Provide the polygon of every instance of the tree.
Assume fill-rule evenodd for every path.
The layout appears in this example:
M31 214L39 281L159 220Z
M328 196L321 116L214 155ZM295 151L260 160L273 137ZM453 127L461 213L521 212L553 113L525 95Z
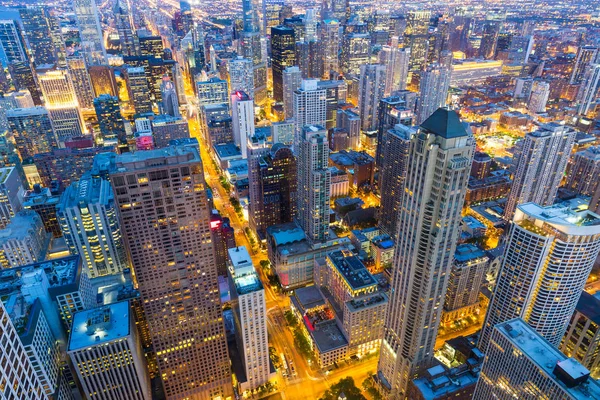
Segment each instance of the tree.
M321 400L337 400L340 394L343 392L348 400L366 400L366 397L363 395L358 387L356 387L354 381L352 377L348 376L348 377L342 379L328 389L320 399Z
M263 270L265 270L269 268L270 264L271 263L267 260L261 260L259 263L259 264Z
M287 310L284 314L286 321L290 327L295 328L298 324L297 318L296 318L291 310Z
M281 366L281 361L279 356L277 353L276 349L273 347L269 347L269 355L271 362L276 369L279 369Z

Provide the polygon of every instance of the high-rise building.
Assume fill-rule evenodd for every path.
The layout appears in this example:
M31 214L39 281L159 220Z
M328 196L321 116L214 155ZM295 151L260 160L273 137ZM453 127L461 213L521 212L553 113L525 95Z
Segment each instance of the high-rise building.
M155 117L152 121L152 129L155 148L167 147L170 143L173 140L190 138L189 124L186 120L180 117L171 117L173 116L163 114Z
M296 63L299 67L302 73L303 78L308 79L320 79L323 74L323 69L322 54L323 47L320 41L313 40L308 42L306 41L296 42Z
M326 0L321 3L321 19L334 19L339 21L344 24L349 17L350 19L350 12L351 12L349 0Z
M210 105L225 104L229 104L229 94L227 81L214 77L213 77L206 81L197 82L196 87L200 107Z
M527 64L530 55L533 49L534 40L532 35L526 36L513 36L511 39L510 46L508 50L508 56L510 61L514 63L523 64Z
M37 66L45 64L56 64L58 60L55 51L50 28L48 9L42 6L27 6L29 7L20 8L19 12L23 26L25 36L31 50L31 61Z
M113 12L115 20L115 24L119 38L121 54L124 56L136 56L140 54L140 46L138 37L135 32L135 27L133 21L133 17L128 5L128 1L124 0L117 0L113 9Z
M22 202L24 194L24 188L18 171L16 167L4 167L0 169L0 229L3 229L10 221L14 216L14 215L22 209Z
M493 59L495 56L498 42L498 38L502 24L500 21L490 19L485 22L483 29L481 43L479 49L479 55L486 59Z
M73 7L76 16L79 33L81 40L81 48L86 60L87 66L103 65L107 65L107 55L104 46L104 41L95 0L74 0Z
M385 141L382 145L382 162L380 165L380 189L381 203L379 219L379 227L394 239L397 234L397 226L398 216L401 210L402 198L404 191L405 180L407 175L408 157L412 135L416 134L415 130L404 125L398 124L395 128L389 129L384 137Z
M600 147L593 146L578 152L573 156L566 180L565 187L572 190L577 193L586 196L593 196L600 186L600 181L597 179L600 174Z
M337 76L330 76L333 71L336 75L340 72L339 61L340 39L340 23L336 20L326 19L321 25L321 36L320 41L322 44L323 74L325 79L335 79Z
M298 66L292 66L285 69L282 74L282 80L283 100L285 117L286 121L294 116L294 92L300 88L302 83L302 74Z
M84 57L81 55L71 55L65 60L78 103L83 109L93 109L94 92Z
M533 202L542 206L551 205L554 201L558 188L563 177L575 138L575 130L567 126L554 123L550 123L541 126L537 131L527 134L517 154L516 170L510 192L507 198L504 214L505 220L511 221L518 204Z
M446 105L447 101L449 85L450 85L450 76L451 72L449 68L445 65L434 63L429 65L420 73L419 98L416 111L417 123L423 122L438 109Z
M411 107L405 97L397 95L381 99L379 107L377 134L377 145L375 157L377 166L380 170L383 168L384 144L386 140L385 136L389 130L394 128L397 124L401 124L405 126L412 126L414 122L414 107ZM410 92L416 99L416 93Z
M126 69L127 84L129 95L129 99L135 110L136 114L141 114L152 113L152 103L150 98L149 87L145 67L130 67Z
M343 80L331 80L327 81L318 81L317 86L318 90L325 89L326 111L326 115L325 128L329 130L337 126L337 112L340 104L345 104L347 100L348 84Z
M406 394L410 379L431 364L447 284L458 237L462 206L465 196L475 143L455 111L440 108L421 124L418 133L411 138L405 182L405 189L397 222L399 231L394 258L392 295L387 313L378 368L381 386L387 391L386 399L402 399Z
M168 75L164 75L160 87L161 94L162 100L162 113L169 115L173 117L180 117L181 115L179 108L178 94L174 83L169 77Z
M600 48L593 46L581 46L578 50L574 68L573 69L570 80L570 84L581 84L587 69L590 64L596 64L600 62Z
M359 96L358 103L359 113L361 117L361 129L364 131L373 131L377 129L378 123L378 109L380 100L384 97L386 86L386 71L389 66L383 65L369 65L360 66Z
M594 380L589 378L590 372L573 358L568 358L540 335L522 319L517 318L496 326L491 334L490 345L481 368L480 377L472 398L479 400L488 400L518 398L584 399L600 397L600 385Z
M143 56L151 56L155 58L163 58L164 48L162 38L161 36L150 36L140 35L139 39L140 47L140 54Z
M479 295L489 264L489 259L481 248L473 244L466 243L457 246L452 267L450 274L444 305L444 319L452 321L460 318L460 313L471 309L479 304Z
M233 228L231 227L229 218L221 216L217 210L212 210L210 222L211 234L215 249L215 260L219 276L227 277L228 257L228 249L236 247L235 233Z
M581 115L586 115L595 109L596 94L600 85L600 63L595 64L589 64L585 71L581 85L577 94L576 102L577 104L577 112Z
M359 75L360 71L360 66L369 63L371 46L370 35L365 33L359 33L351 32L344 35L342 39L339 61L340 65L340 70L346 75Z
M82 386L85 397L103 399L121 399L144 400L151 397L150 380L141 344L141 339L129 301L122 301L97 308L82 311L74 315L73 322L73 329L70 337L67 351Z
M297 213L297 163L296 158L291 149L281 143L275 143L267 154L260 156L258 161L257 176L248 176L253 185L258 186L257 203L251 207L252 211L250 223L253 229L258 233L259 237L266 237L266 227L294 221Z
M82 137L84 134L83 125L83 121L80 110L76 104L65 107L48 107L48 111L56 137L61 145L65 142L73 138Z
M31 108L20 108L7 111L7 118L10 130L15 140L17 150L22 160L30 159L37 154L49 152L53 149L58 147L58 141L53 128L48 111L43 107L35 107Z
M231 265L229 272L232 283L232 296L236 334L239 349L242 354L242 360L245 371L246 381L240 383L241 391L252 390L268 382L270 374L268 337L267 332L267 313L264 288L252 263L252 259L245 247L236 247L228 250L229 258Z
M13 216L10 221L0 232L0 265L4 268L12 268L26 265L41 261L45 258L48 246L49 236L45 230L43 222L37 213L31 210L23 210Z
M20 63L29 63L29 62L25 48L24 40L17 20L0 20L0 45L2 49L0 60L5 67L11 64Z
M542 206L532 203L521 203L517 208L511 225L500 271L496 283L494 296L490 303L481 335L479 345L482 351L486 352L494 326L514 318L522 318L527 322L542 336L555 346L560 344L583 288L600 250L600 216L587 210L574 210L562 205Z
M127 261L112 191L111 185L108 180L98 177L94 178L90 174L86 174L81 180L70 185L61 196L60 201L57 205L57 214L63 235L71 253L80 255L87 273L90 278L120 273L127 265Z
M232 113L233 136L234 142L241 150L242 158L247 158L248 156L247 148L248 144L248 140L254 136L255 128L255 124L254 103L253 99L243 92L238 91L231 95Z
M125 122L121 114L118 97L107 94L103 94L96 98L95 98L93 102L97 117L103 142L107 144L113 142L117 142L122 144L127 142L127 134L125 126Z
M9 65L9 69L14 85L17 90L28 90L32 98L35 105L42 105L41 94L38 85L36 76L29 62L25 61L26 62L17 62Z
M304 125L301 131L298 146L298 185L297 189L298 207L298 220L308 239L312 243L324 242L328 237L330 202L330 190L331 172L328 167L329 149L326 130L322 126L310 125Z
M0 301L0 338L2 345L2 355L6 362L0 364L0 382L13 382L4 386L3 395L7 398L11 398L26 400L45 400L47 397L29 358L23 356L27 353L22 343L18 338L19 334L13 324L2 301Z
M284 100L283 75L285 69L297 65L296 56L296 41L295 34L293 29L285 26L278 26L271 29L271 41L273 85L273 96L274 100L280 102Z
M431 15L431 11L409 11L406 16L406 28L404 32L404 46L410 48L409 71L414 72L419 70L425 67L428 61L427 58L429 51L429 34L428 36Z
M408 81L409 63L411 55L411 49L406 47L397 49L394 61L394 68L392 78L392 83L391 88L392 92L400 90L406 90L407 85Z
M241 57L238 57L228 62L228 66L230 86L230 92L242 91L246 93L249 97L254 98L254 76L252 60Z
M110 66L104 65L99 66L88 66L88 72L95 96L97 97L103 94L109 94L112 96L118 96L118 89L113 68Z
M302 129L305 125L316 125L325 126L327 119L327 106L326 89L318 87L318 80L303 80L299 89L293 92L293 116L296 124L294 146L297 147Z
M550 84L547 82L535 80L533 82L531 91L527 107L531 113L544 113L546 110L546 104L547 104L550 92Z
M209 224L210 216L202 165L196 140L188 139L189 143L160 149L117 155L110 159L110 178L119 208L120 223L132 266L135 270L144 309L167 398L211 398L232 396L229 359L218 289L217 274ZM134 199L146 195L148 184L152 189L152 202L133 203Z
M77 104L77 100L72 82L66 70L52 70L44 73L39 73L38 78L39 84L43 94L45 103L47 107L61 107L70 106Z

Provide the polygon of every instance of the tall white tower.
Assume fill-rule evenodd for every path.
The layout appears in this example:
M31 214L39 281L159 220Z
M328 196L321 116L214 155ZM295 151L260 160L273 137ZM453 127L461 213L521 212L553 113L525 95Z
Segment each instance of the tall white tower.
M450 80L450 69L448 66L436 63L427 66L425 70L421 72L419 92L419 97L417 105L417 122L422 123L439 108L446 105Z
M253 137L255 132L255 124L254 103L253 99L243 92L237 91L231 95L232 113L233 137L235 144L240 147L243 158L248 158L248 153L247 149L248 145L248 139Z

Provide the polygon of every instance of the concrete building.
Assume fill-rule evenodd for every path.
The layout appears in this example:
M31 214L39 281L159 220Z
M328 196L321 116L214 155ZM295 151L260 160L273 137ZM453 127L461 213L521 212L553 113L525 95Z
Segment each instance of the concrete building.
M61 196L60 201L57 205L57 214L63 235L71 253L80 255L90 278L120 273L128 264L119 223L111 185L108 180L86 174L81 180L70 185Z
M46 255L50 238L44 227L43 221L36 212L29 210L25 210L16 214L5 227L0 232L0 264L4 268L12 268L43 261Z
M330 76L331 72L340 73L339 62L340 36L340 21L333 19L325 19L321 25L321 36L320 40L323 47L323 71L325 79L334 79Z
M72 332L69 340L68 353L83 389L86 398L94 398L106 400L145 400L151 397L150 381L141 345L141 341L130 305L128 301L122 301L98 308L82 311L74 315Z
M181 116L179 108L178 92L175 83L170 79L168 75L164 75L162 79L162 83L160 85L160 89L162 101L162 113L176 118Z
M21 178L16 167L5 167L0 169L0 229L4 229L10 221L22 208L23 197L25 192Z
M594 63L587 66L582 82L576 97L577 109L578 114L582 115L586 115L594 110L596 105L596 96L598 89L600 86L600 63Z
M228 249L230 264L229 275L232 283L231 290L231 295L234 306L234 314L236 326L236 337L240 351L243 355L242 361L245 369L246 382L240 382L241 393L247 390L253 390L269 381L270 376L269 351L267 328L267 313L264 288L253 265L252 260L246 248L242 246Z
M403 235L398 235L393 270L393 287L385 323L383 342L378 368L377 378L389 399L399 399L406 396L410 376L418 373L431 364L448 279L452 264L452 257L455 251L461 217L461 208L450 205L464 202L474 147L473 139L455 112L447 109L439 109L422 123L418 134L411 139L405 188L408 195L402 196L402 210L398 217L398 224L403 227ZM442 188L446 180L456 183L453 188ZM436 168L443 172L433 173ZM433 178L424 181L425 176Z
M150 333L167 397L191 397L204 398L219 396L226 398L232 395L230 368L220 302L215 261L210 229L210 212L206 196L204 176L196 139L188 139L187 143L161 149L114 155L107 166L114 193L115 203L119 205L119 217L124 239L136 276ZM147 187L152 187L153 201L133 204L135 198L148 196ZM203 265L201 274L194 266Z
M343 35L340 47L340 55L339 59L340 69L345 75L359 75L361 65L368 64L371 51L371 46L370 35L366 33L349 32Z
M587 210L573 209L567 206L557 205L543 207L534 203L525 203L518 206L511 225L500 272L497 279L493 298L489 306L478 346L485 352L489 347L490 337L495 326L514 318L522 318L543 337L555 346L559 346L589 274L600 251L600 216Z
M238 57L228 62L227 66L228 66L229 75L230 91L233 93L239 91L246 93L250 98L254 98L254 76L252 60L241 57Z
M118 97L107 94L103 94L93 100L94 107L98 121L102 140L107 145L112 143L119 144L127 143L127 132L125 126L125 122L121 113Z
M186 139L190 138L190 134L188 121L187 121L181 117L174 117L166 114L162 114L153 118L151 122L152 126L152 131L155 148L160 148L167 147L172 140Z
M92 84L83 55L72 54L65 60L78 103L83 109L93 109L93 101L95 96Z
M531 113L544 113L546 110L546 104L547 104L550 92L550 87L549 83L544 81L534 80L532 86L527 107Z
M551 205L554 201L558 188L563 177L575 138L575 130L567 126L554 123L550 123L541 126L537 131L527 134L515 157L516 168L512 186L506 202L504 217L507 221L511 220L518 204L533 202L542 206Z
M578 48L578 49L576 58L569 83L575 85L580 84L584 81L584 76L590 64L598 63L600 61L600 57L599 48L594 46L582 46Z
M473 398L480 400L519 398L538 398L577 399L596 398L600 397L600 385L595 381L589 378L589 371L572 358L568 358L519 317L497 325L491 333L490 341L494 344L489 346Z
M15 141L16 147L22 160L30 159L37 154L49 152L58 147L58 141L47 109L43 107L33 107L31 108L19 108L7 111L7 118L9 129Z
M1 61L4 67L6 67L10 64L19 63L27 63L28 59L20 26L17 20L11 19L0 20L0 46L2 49L2 56Z
M287 146L292 146L294 143L294 136L295 124L293 119L279 122L272 123L271 128L271 134L273 143L281 143Z
M233 138L234 143L240 148L242 155L244 159L248 157L248 153L247 149L249 139L253 137L255 133L255 125L254 100L247 95L246 93L237 91L231 95L232 116Z
M393 96L381 99L379 106L377 133L377 144L375 156L376 160L376 164L380 171L383 167L383 157L384 149L383 144L387 142L385 137L390 129L394 129L396 125L401 124L408 127L412 126L415 120L414 110L416 103L416 93L406 91Z
M302 129L307 125L319 125L325 127L327 119L327 100L325 88L318 88L318 80L303 80L299 89L293 92L293 115L295 122L295 132L294 147L298 148L301 138Z
M384 97L386 86L386 77L387 69L392 66L367 64L360 67L359 95L358 100L358 107L361 118L361 129L364 131L372 131L377 129L378 121L378 108L380 100Z
M570 165L566 180L565 187L585 196L593 196L600 186L598 178L600 175L600 147L596 146L592 146L576 153L573 157L572 165Z
M206 81L198 81L196 84L196 90L199 102L199 107L211 105L225 104L229 104L229 93L227 81L213 77Z
M285 119L288 120L294 117L294 95L295 91L301 87L302 83L302 74L298 66L292 66L284 69L282 73L282 87L283 97L282 99L284 106Z
M448 91L450 83L450 78L451 72L448 66L440 64L434 63L427 66L425 70L420 73L419 96L416 112L416 120L417 124L421 123L434 113L438 108L443 107L447 104Z
M81 37L81 43L82 51L85 57L88 66L107 65L108 63L106 51L104 47L104 41L96 4L93 0L76 0L73 5Z
M126 79L130 102L134 109L136 114L147 114L152 113L152 103L150 97L150 89L146 73L146 68L142 66L137 67L132 67L126 68Z

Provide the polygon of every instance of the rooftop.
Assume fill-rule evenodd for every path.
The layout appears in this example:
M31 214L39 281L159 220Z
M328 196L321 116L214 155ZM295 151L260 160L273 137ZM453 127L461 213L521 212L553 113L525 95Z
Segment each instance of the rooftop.
M573 359L569 360L566 356L553 346L520 318L517 318L502 324L496 325L496 329L503 335L541 370L548 376L553 378L558 385L574 400L595 399L600 399L600 383L590 378L587 384L580 384L569 389L555 374L557 365L561 367L565 373L574 379L580 378L582 373L590 374L583 366Z
M72 183L65 191L61 197L57 208L59 211L68 208L79 206L80 204L86 206L90 204L100 203L106 205L113 200L113 192L109 181L101 178L93 178L90 174L86 174L79 180L81 181Z
M526 203L518 206L518 212L514 218L515 223L539 235L547 235L543 225L545 223L566 234L583 235L600 234L600 216L586 209L578 208L574 209L563 204L557 204L545 207L539 205L534 203Z
M69 342L68 351L75 351L84 348L95 346L115 340L126 337L130 334L130 307L128 301L124 301L105 306L76 313L73 317L73 327Z
M447 139L467 136L468 134L456 111L445 108L438 108L434 113L421 124L421 128Z
M113 168L120 172L124 168L143 169L160 165L178 164L184 161L191 162L195 161L199 162L201 161L198 149L192 145L182 145L180 146L170 146L158 149L130 152L123 153L118 155L114 158L114 163ZM157 160L165 159L162 162L157 164Z
M481 258L486 257L485 253L482 249L477 246L473 244L469 244L465 243L466 244L461 244L457 246L454 257L455 260L460 263L463 263Z
M228 158L233 157L241 157L242 155L240 150L238 146L231 142L232 143L223 143L214 145L213 148L216 153L220 159Z
M315 307L322 306L326 304L320 292L316 286L313 285L300 288L295 290L294 295L295 298L304 311Z
M579 300L576 307L576 310L595 323L600 325L600 299L584 291L583 291Z
M331 153L329 157L330 157L331 161L337 164L346 166L361 165L366 165L370 164L374 162L374 158L365 152L359 152L352 150L348 151L346 150L342 150L335 153Z
M247 274L239 277L234 277L233 279L238 295L242 295L263 290L263 286L261 282L256 273Z
M373 277L361 261L349 251L345 250L336 250L336 251L329 253L327 257L354 291L355 290L378 284Z
M34 234L35 230L43 225L40 217L34 210L24 210L17 213L9 222L4 229L0 229L0 244L4 244L5 240L12 240L10 239L23 240L28 238Z
M0 168L0 184L4 184L8 178L15 169L15 167L2 167L4 168Z
M362 296L358 298L350 300L345 303L350 311L353 312L374 307L379 305L388 303L388 298L386 294L382 292L378 292L370 295Z

